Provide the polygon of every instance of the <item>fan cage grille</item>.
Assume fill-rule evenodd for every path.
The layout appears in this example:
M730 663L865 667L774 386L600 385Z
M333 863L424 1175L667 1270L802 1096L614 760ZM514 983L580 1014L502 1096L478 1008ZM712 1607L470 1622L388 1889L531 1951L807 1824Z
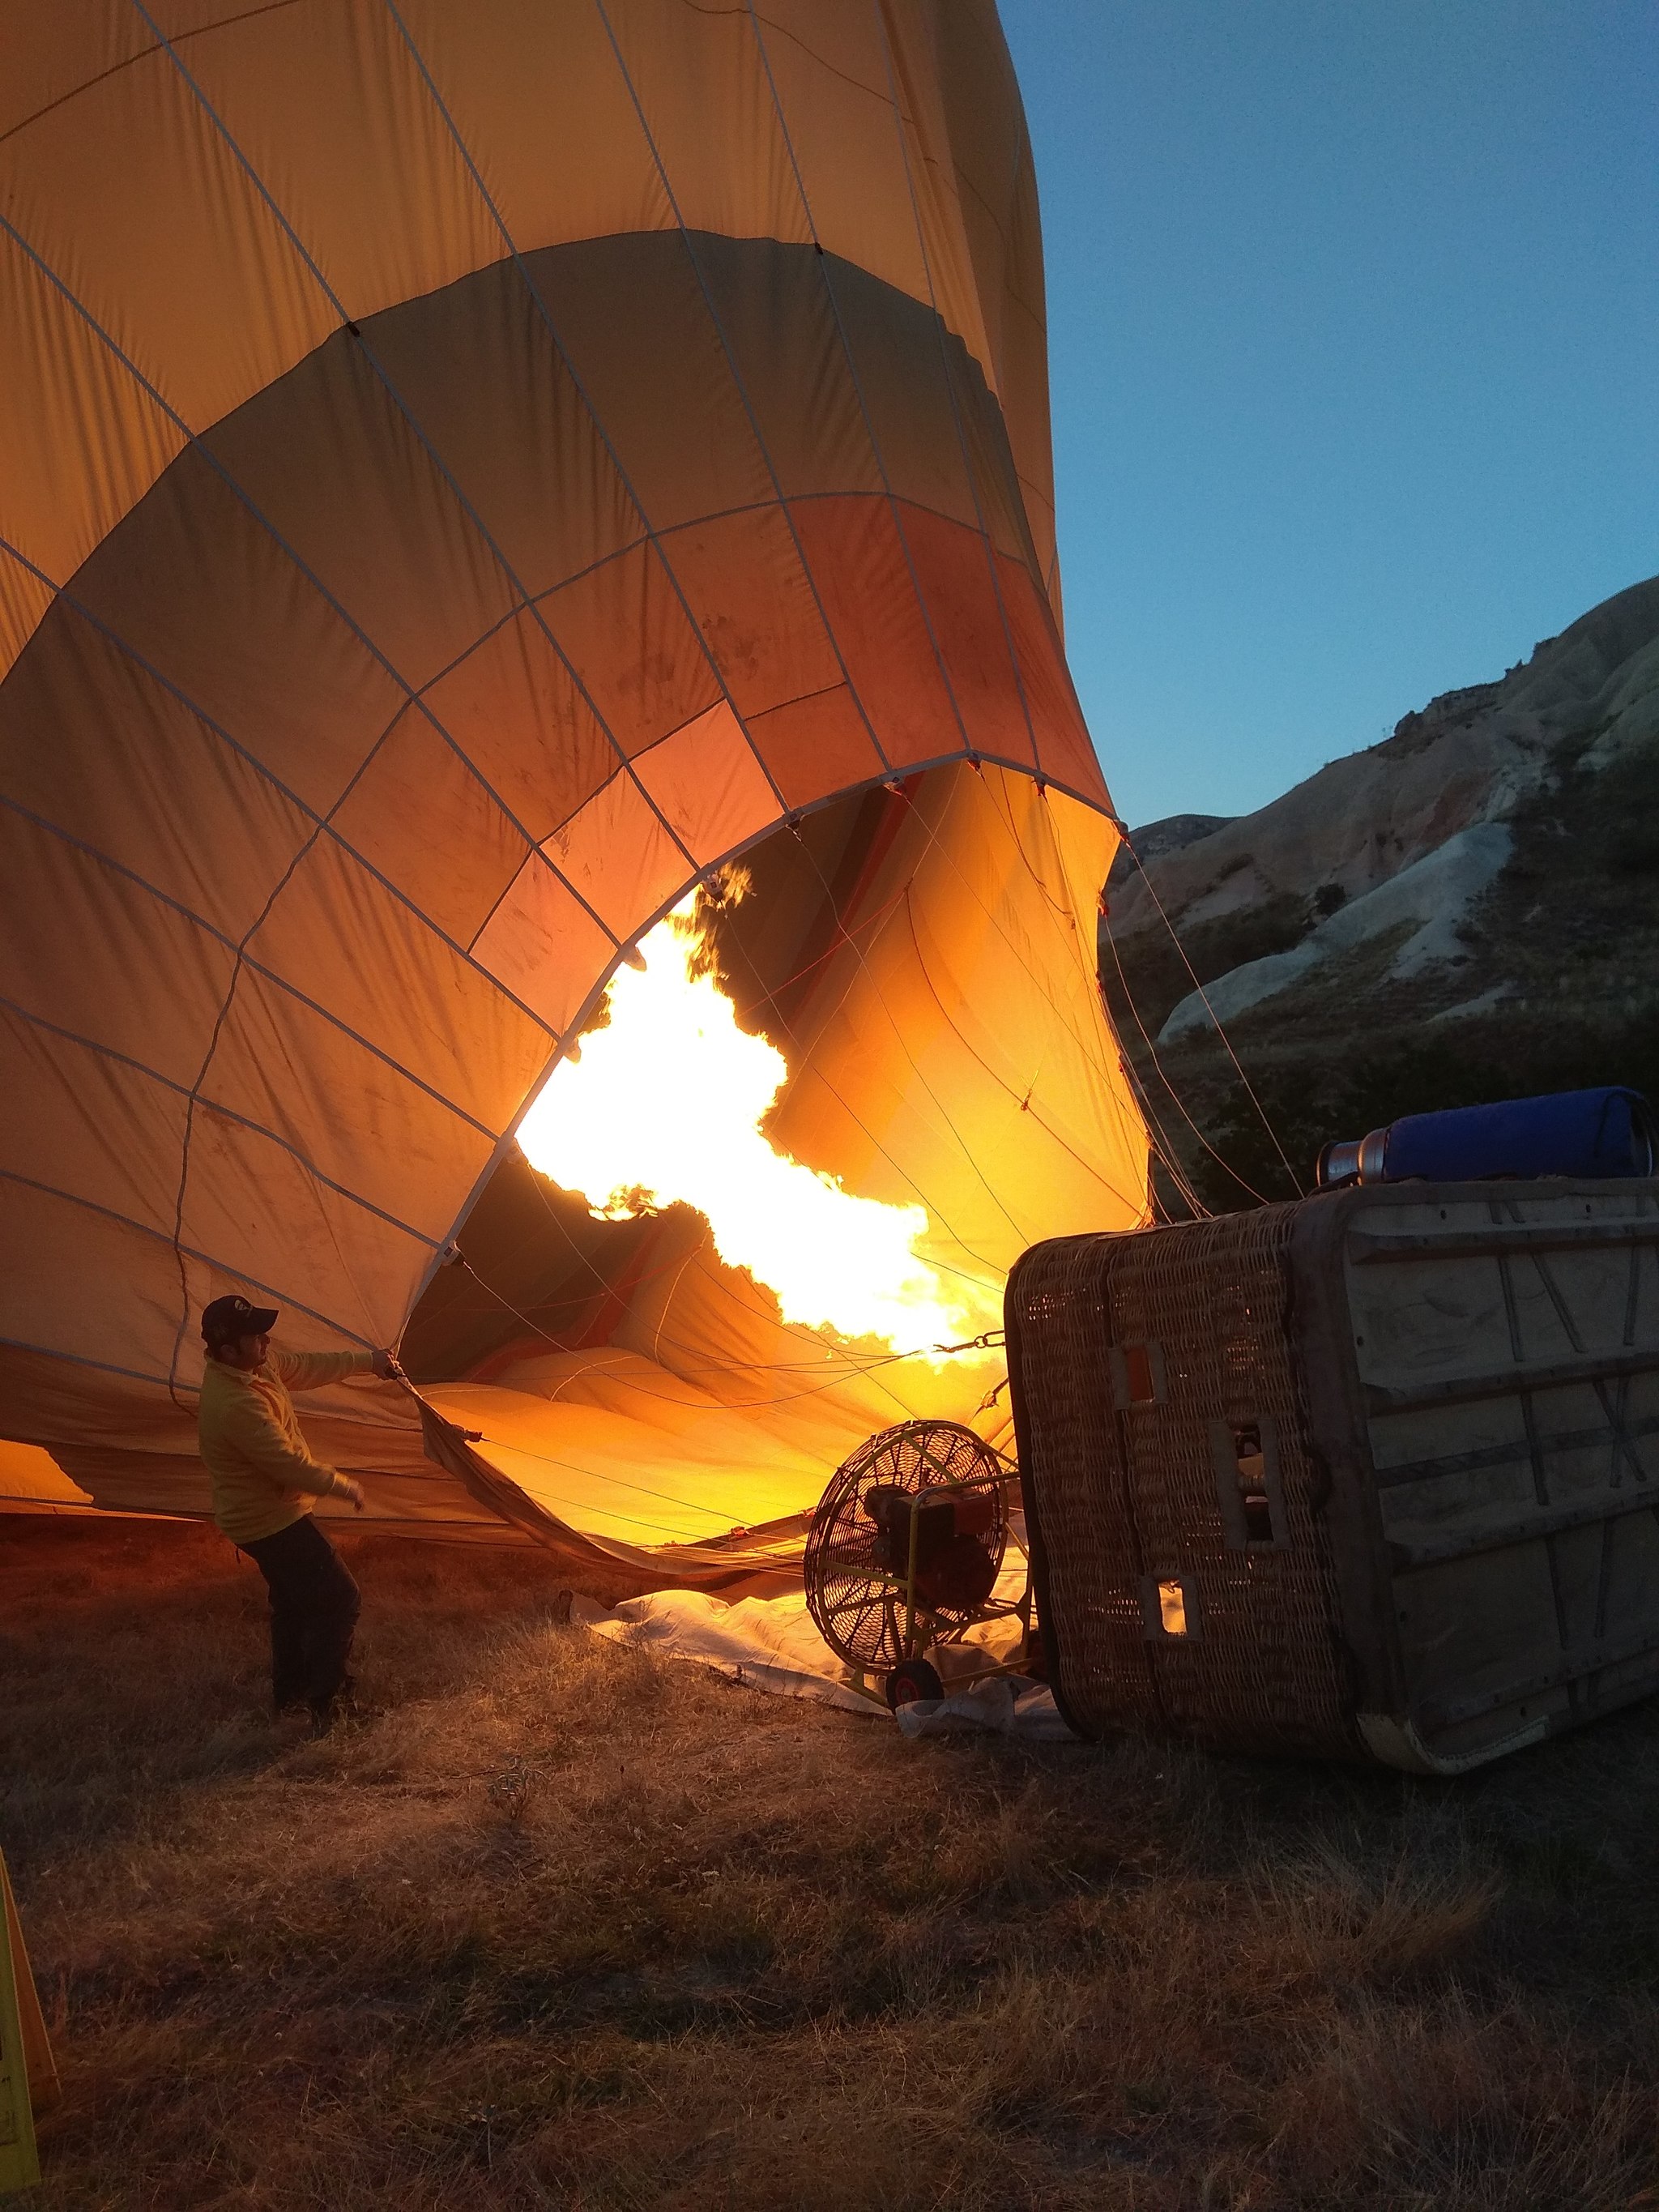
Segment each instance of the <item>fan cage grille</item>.
M851 1666L872 1671L891 1669L904 1657L904 1576L884 1570L876 1556L881 1528L866 1510L865 1497L876 1486L893 1487L912 1497L927 1490L972 1483L991 1498L991 1522L980 1538L1000 1571L1006 1540L1008 1462L986 1441L962 1424L936 1420L901 1423L871 1437L845 1461L824 1492L805 1541L804 1574L808 1613L829 1647ZM917 1610L939 1635L950 1639L982 1616L978 1608L943 1604Z

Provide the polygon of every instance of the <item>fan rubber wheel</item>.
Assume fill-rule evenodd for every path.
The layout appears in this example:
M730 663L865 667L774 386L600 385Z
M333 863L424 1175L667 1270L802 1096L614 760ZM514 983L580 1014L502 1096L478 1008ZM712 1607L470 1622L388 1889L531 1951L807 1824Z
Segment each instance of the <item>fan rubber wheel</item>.
M884 1686L886 1700L890 1709L896 1711L902 1705L923 1699L936 1700L943 1697L943 1682L936 1668L926 1659L917 1658L904 1661L887 1675Z

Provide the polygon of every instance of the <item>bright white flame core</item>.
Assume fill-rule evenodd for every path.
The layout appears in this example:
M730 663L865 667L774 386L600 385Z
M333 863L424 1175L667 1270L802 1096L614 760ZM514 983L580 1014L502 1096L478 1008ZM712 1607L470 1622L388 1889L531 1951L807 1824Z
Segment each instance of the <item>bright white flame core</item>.
M969 1304L913 1249L929 1228L925 1209L863 1199L772 1147L759 1127L788 1074L785 1058L766 1038L744 1033L712 972L695 973L702 945L693 896L641 940L642 969L622 968L610 985L610 1024L583 1037L580 1061L562 1060L524 1119L518 1140L532 1166L563 1188L584 1194L595 1218L623 1218L682 1200L706 1216L720 1259L772 1288L786 1321L855 1338L877 1335L902 1351L933 1347L978 1328Z

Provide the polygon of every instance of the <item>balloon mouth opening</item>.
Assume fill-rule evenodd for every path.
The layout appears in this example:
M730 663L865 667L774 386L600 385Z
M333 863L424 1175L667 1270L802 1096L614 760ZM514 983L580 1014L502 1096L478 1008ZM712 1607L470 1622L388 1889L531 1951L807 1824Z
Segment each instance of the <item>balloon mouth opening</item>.
M581 1196L595 1220L634 1221L683 1205L702 1218L721 1266L743 1272L775 1301L781 1322L833 1341L933 1360L961 1356L954 1348L984 1328L988 1318L981 1286L945 1273L927 1256L934 1231L926 1207L908 1194L896 1200L854 1191L842 1175L797 1156L778 1125L793 1079L789 1059L768 1032L769 1006L750 1007L763 1025L740 1024L735 994L743 948L734 932L720 927L753 889L749 871L736 866L690 893L646 934L617 970L581 1058L566 1054L520 1123L517 1142L532 1170L564 1192Z
M672 1296L676 1275L716 1277L730 1324L757 1365L864 1371L902 1360L960 1370L994 1356L975 1341L1000 1324L1000 1277L963 1255L896 1164L872 1138L850 1087L836 1010L849 980L867 984L882 923L902 919L904 890L879 881L881 862L924 783L946 768L900 787L860 791L774 835L684 897L623 954L593 1015L549 1074L459 1234L468 1268L439 1270L415 1309L403 1341L412 1370L434 1381L488 1381L517 1361L629 1341Z

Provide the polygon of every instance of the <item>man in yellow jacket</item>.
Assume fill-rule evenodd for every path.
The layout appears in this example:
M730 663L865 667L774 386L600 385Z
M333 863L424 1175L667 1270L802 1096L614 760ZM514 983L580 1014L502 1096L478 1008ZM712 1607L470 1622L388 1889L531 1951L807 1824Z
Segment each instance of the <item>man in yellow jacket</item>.
M357 1586L311 1513L318 1497L339 1496L361 1512L364 1497L358 1483L315 1459L301 1434L289 1389L319 1389L356 1373L392 1374L395 1364L388 1352L300 1353L271 1352L270 1337L278 1310L255 1307L240 1295L213 1300L203 1312L202 1332L208 1352L199 1402L199 1448L211 1480L215 1522L259 1567L269 1591L276 1711L307 1705L318 1729L327 1728L349 1684L347 1668L361 1601Z

